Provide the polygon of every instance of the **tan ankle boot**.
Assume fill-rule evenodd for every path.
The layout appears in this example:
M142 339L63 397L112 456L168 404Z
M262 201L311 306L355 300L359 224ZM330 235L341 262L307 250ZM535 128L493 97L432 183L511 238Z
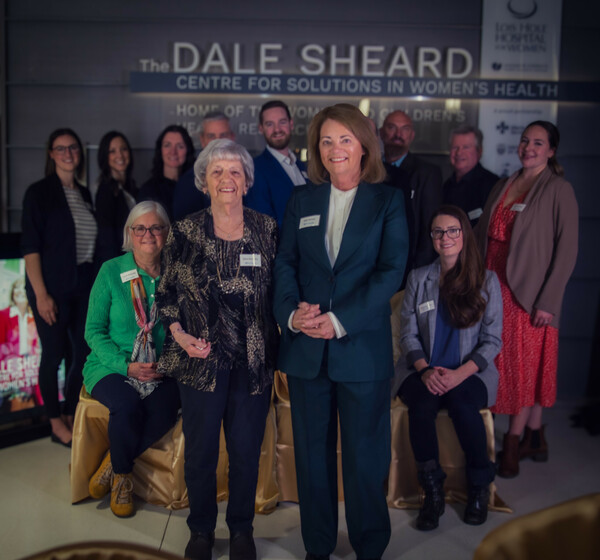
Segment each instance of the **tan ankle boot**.
M117 517L128 517L134 514L133 495L133 483L131 473L125 474L119 474L115 473L114 475L111 493L111 510Z
M499 459L498 476L505 478L515 478L519 473L519 436L506 433L504 436L502 453Z
M113 472L111 461L110 451L108 451L97 470L89 481L89 493L92 498L100 499L108 493L111 489L111 487Z

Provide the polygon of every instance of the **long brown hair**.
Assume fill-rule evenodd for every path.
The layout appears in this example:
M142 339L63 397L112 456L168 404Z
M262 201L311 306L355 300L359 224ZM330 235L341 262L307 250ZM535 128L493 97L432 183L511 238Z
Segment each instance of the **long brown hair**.
M475 325L481 318L485 310L487 303L481 292L485 281L486 272L482 257L477 247L474 235L468 218L464 211L455 205L442 205L432 216L429 227L431 231L434 219L439 216L444 215L451 216L459 221L463 238L463 247L453 268L446 272L440 288L440 297L446 304L453 326L457 328L465 328Z

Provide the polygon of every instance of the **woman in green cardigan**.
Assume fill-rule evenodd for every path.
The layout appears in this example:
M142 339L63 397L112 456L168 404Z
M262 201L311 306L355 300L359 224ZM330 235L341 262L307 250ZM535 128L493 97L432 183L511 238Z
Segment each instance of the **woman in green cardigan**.
M128 253L103 263L91 292L85 332L85 337L91 349L83 370L84 383L87 391L110 410L108 429L110 449L90 481L89 492L92 497L101 498L111 490L111 511L120 518L134 514L132 495L133 485L131 475L134 459L167 432L175 422L180 404L177 386L173 379L166 379L156 372L156 363L162 349L165 333L157 317L154 295L160 276L160 256L170 226L167 214L159 203L148 201L138 204L132 209L125 225L123 250Z

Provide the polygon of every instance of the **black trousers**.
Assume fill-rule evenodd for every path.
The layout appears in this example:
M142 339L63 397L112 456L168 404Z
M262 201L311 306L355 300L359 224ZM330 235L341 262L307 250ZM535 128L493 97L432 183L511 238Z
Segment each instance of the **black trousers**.
M467 480L471 486L485 486L494 480L494 469L487 453L487 441L484 423L479 411L487 405L487 391L485 385L476 375L472 375L459 385L442 396L433 395L427 388L418 374L414 373L407 378L400 387L399 395L409 409L409 435L416 462L423 463L433 459L439 463L439 452L435 420L440 409L446 408L454 426L466 459L466 468Z
M335 550L338 528L337 455L338 415L340 424L342 455L342 467L346 517L349 539L358 559L381 557L389 542L391 531L384 485L389 472L391 450L389 379L365 382L335 382L328 378L325 359L321 371L315 379L303 379L287 376L290 395L302 536L306 550L312 554L328 556Z
M165 434L175 423L180 403L178 388L176 382L170 378L165 378L150 395L142 399L134 388L126 382L127 377L120 374L110 374L97 382L92 391L92 396L107 407L110 411L108 427L108 434L110 442L111 462L115 473L124 474L132 472L134 459Z
M89 295L93 281L93 264L85 263L77 266L77 285L75 290L67 296L56 297L52 295L58 308L57 321L54 325L50 325L38 314L34 291L28 288L27 293L42 347L42 351L39 369L39 381L40 389L49 418L58 418L61 414L58 391L58 370L61 360L70 353L71 357L70 367L65 376L65 398L63 414L74 415L82 384L82 369L90 350L84 338L85 323L87 314Z
M229 372L219 372L214 392L204 392L178 382L182 406L183 428L185 439L185 461L184 470L190 505L190 512L187 522L191 532L211 532L216 528L217 512L216 495L217 491L216 472L218 462L221 422L223 426L229 460L229 496L226 519L230 531L248 531L252 529L260 453L271 396L271 385L261 395L250 395L248 387L248 373L246 367L235 367Z

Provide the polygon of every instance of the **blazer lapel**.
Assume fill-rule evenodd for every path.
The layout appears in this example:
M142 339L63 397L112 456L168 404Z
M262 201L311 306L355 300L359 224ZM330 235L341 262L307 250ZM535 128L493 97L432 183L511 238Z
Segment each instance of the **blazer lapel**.
M384 200L383 196L369 185L361 183L358 188L344 231L338 255L334 267L336 269L342 266L352 255L362 243L365 235L371 227L372 223L378 217L380 207Z
M304 229L303 237L310 246L311 253L317 261L331 271L331 266L325 244L325 239L329 206L330 188L329 184L325 183L314 187L315 191L305 199L306 203L301 205L302 214L299 218L301 223L303 218L307 218L313 216L319 215L319 222L318 226L310 227Z
M425 301L423 303L434 301L434 309L427 312L427 332L424 333L423 340L427 342L428 360L430 359L433 348L434 342L439 300L439 281L440 267L439 262L434 262L430 267L427 277L424 284Z

